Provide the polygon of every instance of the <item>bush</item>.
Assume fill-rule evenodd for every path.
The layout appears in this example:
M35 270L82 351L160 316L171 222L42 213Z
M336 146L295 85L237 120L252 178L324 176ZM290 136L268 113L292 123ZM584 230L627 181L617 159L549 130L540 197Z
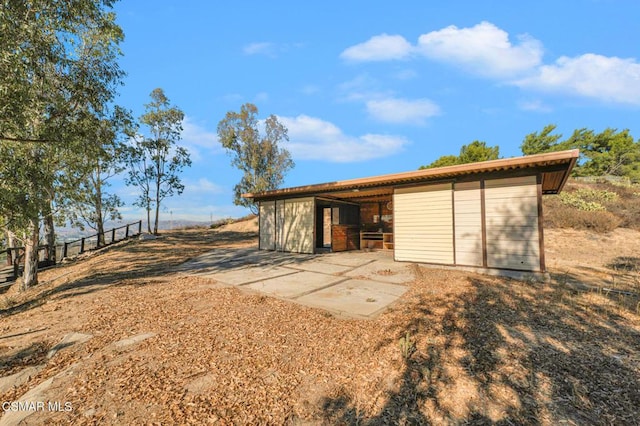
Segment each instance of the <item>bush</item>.
M213 222L210 226L210 229L215 229L220 227L234 222L234 219L230 218L223 218Z
M607 210L605 205L618 199L618 194L604 189L584 188L580 188L574 191L565 191L559 195L560 201L564 204L583 211L603 211Z
M605 210L589 210L581 209L565 204L559 197L544 200L544 218L546 227L554 228L569 228L590 230L595 232L602 233L610 232L616 228L622 223L622 219L610 212Z

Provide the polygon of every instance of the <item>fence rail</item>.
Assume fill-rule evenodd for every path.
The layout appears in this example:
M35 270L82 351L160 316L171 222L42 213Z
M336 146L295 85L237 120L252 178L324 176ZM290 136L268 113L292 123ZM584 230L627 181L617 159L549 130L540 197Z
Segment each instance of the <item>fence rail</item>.
M53 252L47 245L38 246L38 267L51 266L69 257L76 256L85 252L99 248L105 247L114 243L140 234L142 227L142 220L115 228L100 234L95 234L75 240L56 245ZM21 275L23 268L25 251L24 247L11 247L3 250L0 254L0 264L6 264L6 268L0 268L0 282L4 281L13 281ZM101 234L102 238L98 238Z

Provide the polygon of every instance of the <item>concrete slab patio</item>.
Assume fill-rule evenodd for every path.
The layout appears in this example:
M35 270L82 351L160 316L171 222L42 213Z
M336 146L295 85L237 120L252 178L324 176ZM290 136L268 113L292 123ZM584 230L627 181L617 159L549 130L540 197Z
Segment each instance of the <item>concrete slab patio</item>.
M312 255L284 253L243 248L244 249L218 249L198 257L181 265L179 271L186 275L206 277L211 278L224 285L234 286L264 293L276 297L350 317L369 318L376 316L408 290L405 285L414 279L410 264L394 262L389 252L374 251L370 252L357 251Z

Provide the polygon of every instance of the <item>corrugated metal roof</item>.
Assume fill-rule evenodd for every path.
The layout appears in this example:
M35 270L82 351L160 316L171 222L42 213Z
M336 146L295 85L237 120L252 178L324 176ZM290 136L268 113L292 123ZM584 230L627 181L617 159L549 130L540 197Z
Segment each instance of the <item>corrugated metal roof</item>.
M394 186L426 182L437 180L448 179L471 174L490 173L521 169L532 169L537 172L543 172L543 193L556 193L560 192L579 156L578 149L548 153L451 166L354 179L278 189L264 192L243 194L243 198L252 198L256 200L294 196L326 194L352 190L358 190L376 187Z

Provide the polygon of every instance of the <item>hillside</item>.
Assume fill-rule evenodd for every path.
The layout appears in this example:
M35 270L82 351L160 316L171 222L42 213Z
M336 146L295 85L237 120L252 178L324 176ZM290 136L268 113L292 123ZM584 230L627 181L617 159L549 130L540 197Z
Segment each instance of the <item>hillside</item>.
M547 261L553 278L550 283L533 283L413 266L415 278L407 293L390 309L373 320L342 319L319 310L236 288L221 286L215 280L178 273L181 263L211 249L256 246L256 218L212 229L204 228L167 232L156 240L130 240L41 273L42 285L23 294L11 290L0 299L0 400L13 401L23 398L69 402L71 411L33 413L28 424L205 424L429 424L635 424L640 406L640 301L637 296L603 290L610 287L638 289L638 270L627 266L639 251L640 231L620 228L609 233L553 228L546 232ZM594 291L580 291L573 283L593 285Z
M640 230L640 185L625 185L607 181L593 182L583 180L569 179L561 195L544 196L545 228L568 228L589 230L598 233L605 233L617 228L623 228Z

